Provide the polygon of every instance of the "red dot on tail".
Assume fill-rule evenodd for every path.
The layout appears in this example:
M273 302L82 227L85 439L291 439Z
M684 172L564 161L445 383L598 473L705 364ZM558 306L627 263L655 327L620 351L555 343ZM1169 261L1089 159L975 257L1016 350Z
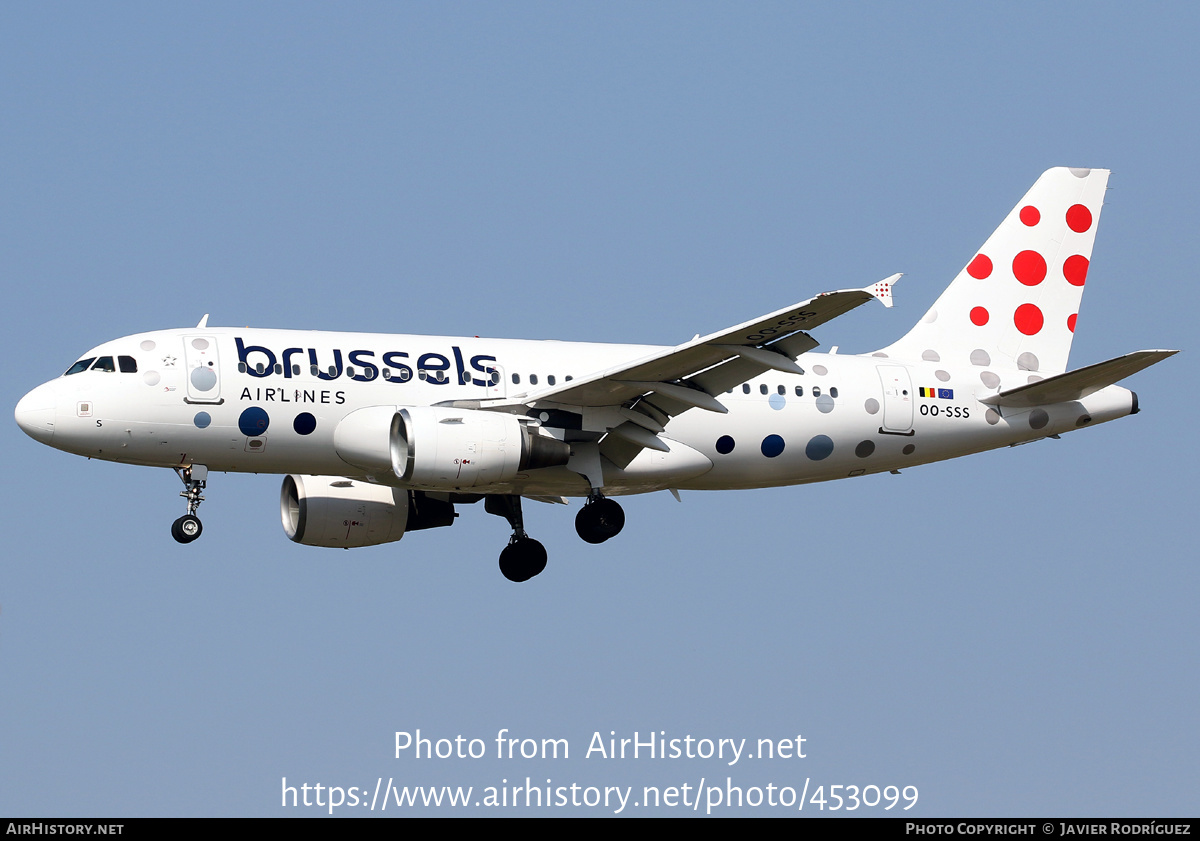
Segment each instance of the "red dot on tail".
M1018 307L1014 315L1014 322L1018 330L1025 335L1034 335L1040 331L1044 324L1044 317L1041 311L1036 305L1028 303Z
M1091 226L1092 222L1092 214L1088 208L1080 204L1077 204L1070 207L1066 213L1066 221L1068 226L1074 231L1078 233L1086 232Z
M1071 314L1067 319L1067 324L1068 328L1072 333L1074 332L1077 318L1077 314Z
M975 307L970 312L970 318L973 324L980 326L985 325L989 319L989 313L984 307Z
M977 279L985 279L990 275L993 267L990 258L980 252L971 262L967 267L967 271L969 275Z
M1021 222L1025 225L1031 227L1037 225L1040 220L1040 212L1035 206L1026 206L1021 209L1019 216Z
M1014 276L1023 284L1029 286L1037 285L1045 278L1047 271L1047 265L1045 259L1036 251L1026 250L1017 254L1012 265Z
M1084 285L1089 266L1089 262L1087 258L1081 255L1072 255L1065 260L1063 267L1063 274L1065 278L1071 285L1078 286Z

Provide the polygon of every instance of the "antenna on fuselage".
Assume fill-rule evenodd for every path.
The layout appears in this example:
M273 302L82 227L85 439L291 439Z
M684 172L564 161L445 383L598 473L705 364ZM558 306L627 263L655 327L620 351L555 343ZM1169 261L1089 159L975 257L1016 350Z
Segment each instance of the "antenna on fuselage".
M197 329L202 329L207 327L207 323L209 316L208 312L202 317L197 325Z

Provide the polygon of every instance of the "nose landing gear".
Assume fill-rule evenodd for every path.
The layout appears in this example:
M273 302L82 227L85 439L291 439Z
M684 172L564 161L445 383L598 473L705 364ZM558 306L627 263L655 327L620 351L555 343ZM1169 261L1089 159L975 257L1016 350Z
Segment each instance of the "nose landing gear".
M187 544L197 539L202 534L202 524L195 512L204 498L201 493L206 486L207 468L203 465L190 465L192 466L174 469L185 486L185 490L179 494L187 500L187 513L173 522L171 529L172 537L181 544Z

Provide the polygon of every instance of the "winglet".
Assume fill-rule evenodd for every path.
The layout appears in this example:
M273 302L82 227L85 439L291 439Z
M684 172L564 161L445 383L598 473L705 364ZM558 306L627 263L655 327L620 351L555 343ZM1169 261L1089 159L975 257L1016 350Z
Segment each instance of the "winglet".
M197 325L197 329L203 329L207 327L207 323L209 316L208 312L202 317Z
M897 281L903 276L903 273L896 273L876 283L864 288L863 291L880 300L885 307L891 308L894 303L892 293L892 288Z

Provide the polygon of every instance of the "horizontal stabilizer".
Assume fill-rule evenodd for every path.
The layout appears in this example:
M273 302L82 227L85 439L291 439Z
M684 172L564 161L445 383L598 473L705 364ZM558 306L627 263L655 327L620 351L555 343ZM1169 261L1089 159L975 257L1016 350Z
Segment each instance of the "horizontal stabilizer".
M1078 400L1117 382L1175 354L1176 350L1144 350L1125 355L1073 371L1053 376L1037 382L1004 391L992 396L982 398L980 402L993 406L1021 408Z

